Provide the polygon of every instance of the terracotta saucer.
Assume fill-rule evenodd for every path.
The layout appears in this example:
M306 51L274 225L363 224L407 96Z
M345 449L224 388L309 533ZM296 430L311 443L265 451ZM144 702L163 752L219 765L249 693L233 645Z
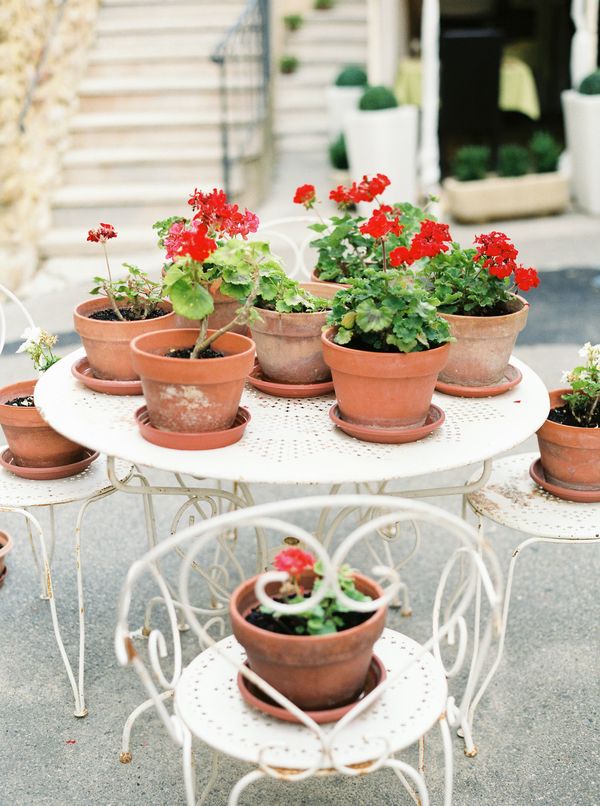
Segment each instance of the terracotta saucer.
M302 398L315 397L327 394L333 391L333 381L329 381L311 384L299 384L281 383L269 380L265 377L259 364L256 364L253 370L247 378L247 380L252 386L265 393L273 396L289 398Z
M3 569L0 573L0 589L4 583L7 573L8 569L9 568L5 565Z
M425 423L420 426L412 426L401 428L385 428L360 425L347 422L341 416L336 402L329 411L329 415L334 424L349 435L358 439L369 442L398 444L418 441L442 425L445 420L445 413L440 407L431 404Z
M310 711L304 712L318 724L338 721L359 702L376 688L387 676L386 670L382 662L377 656L373 654L364 686L358 697L351 703L335 708L317 711ZM237 678L237 683L243 699L250 705L266 714L287 722L297 723L301 722L293 714L277 704L239 672Z
M509 364L506 369L504 376L501 382L495 385L479 387L463 386L457 384L447 383L438 380L435 387L436 391L448 395L469 398L479 398L497 396L502 394L517 386L522 379L522 374L519 369Z
M529 469L530 476L535 483L551 494L561 499L581 503L595 503L600 502L600 490L580 490L561 486L546 479L540 457L532 463Z
M179 450L211 450L228 446L238 442L242 437L247 425L251 419L250 411L243 407L239 407L234 424L228 429L218 431L194 433L186 432L170 432L152 426L146 406L142 406L134 414L142 437L157 446Z
M142 385L140 380L116 381L118 380L106 380L95 377L89 364L87 357L84 357L72 365L71 369L73 376L91 390L110 395L131 396L138 395L142 395Z
M26 467L15 464L13 455L7 447L0 455L0 466L14 474L22 478L33 480L54 480L77 475L87 468L99 456L99 452L95 452L90 449L85 448L83 454L83 458L76 462L65 465L53 467Z

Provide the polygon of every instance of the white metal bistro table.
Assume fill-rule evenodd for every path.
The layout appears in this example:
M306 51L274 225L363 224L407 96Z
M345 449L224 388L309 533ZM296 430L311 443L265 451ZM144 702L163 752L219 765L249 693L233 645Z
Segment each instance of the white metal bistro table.
M365 485L368 492L400 494L411 498L455 494L464 496L481 488L490 476L493 457L516 446L533 434L546 418L549 405L547 392L541 380L528 366L513 357L510 362L524 374L519 386L503 395L490 398L468 399L436 394L433 401L445 411L446 419L442 427L419 442L396 445L369 443L349 437L334 426L327 414L335 399L333 395L307 399L288 399L269 396L248 386L241 400L253 416L241 441L227 448L205 451L185 451L161 448L142 439L133 414L144 402L142 397L115 397L92 392L74 379L70 367L85 354L81 348L63 359L46 372L36 387L35 402L46 420L61 434L108 454L108 473L114 488L143 496L150 543L156 543L153 495L181 495L186 498L174 517L171 532L175 532L188 512L207 517L200 504L209 507L209 515L218 513L222 505L243 507L254 504L250 485L261 483L280 485L330 485L332 495L344 484ZM476 480L453 486L404 491L387 489L389 483L475 465L484 465ZM170 486L153 486L138 472L133 483L121 483L111 469L117 457L135 464L173 473L177 484ZM400 533L383 535L381 561L399 570L415 553L421 537L415 524L415 543L403 561L392 560L390 545ZM217 569L231 558L232 547L225 545L210 567ZM472 668L473 680L468 683L466 697L470 697L483 665L483 659ZM332 530L322 518L316 532L327 545ZM406 586L403 613L410 613ZM232 491L224 489L222 482L233 482ZM268 557L262 550L262 568Z

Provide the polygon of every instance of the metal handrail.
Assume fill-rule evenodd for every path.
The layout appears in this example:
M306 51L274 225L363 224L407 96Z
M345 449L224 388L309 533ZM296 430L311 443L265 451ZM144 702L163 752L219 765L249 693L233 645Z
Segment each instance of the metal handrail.
M18 126L21 133L25 133L25 120L32 103L34 93L39 83L48 55L52 43L64 13L68 0L58 0L57 6L53 22L50 27L43 47L40 53L33 76L24 99L23 105L18 118Z
M244 9L236 21L228 30L211 55L211 60L220 67L220 89L223 186L228 196L232 195L232 171L235 165L243 161L261 129L265 126L268 118L270 91L270 47L269 0L248 0ZM248 112L248 119L236 122L234 112ZM237 76L241 81L240 87L236 88L232 80ZM243 90L248 80L247 93Z

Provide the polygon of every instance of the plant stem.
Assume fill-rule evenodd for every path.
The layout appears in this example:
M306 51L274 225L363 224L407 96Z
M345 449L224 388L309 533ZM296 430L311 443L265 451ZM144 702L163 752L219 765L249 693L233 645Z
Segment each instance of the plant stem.
M111 306L115 314L120 321L125 321L125 320L120 311L112 293L112 277L106 247L106 242L102 240L102 244L109 281L109 283L104 285L104 289Z
M387 260L385 242L385 238L382 238L381 241L382 249L383 267L383 271L387 271Z

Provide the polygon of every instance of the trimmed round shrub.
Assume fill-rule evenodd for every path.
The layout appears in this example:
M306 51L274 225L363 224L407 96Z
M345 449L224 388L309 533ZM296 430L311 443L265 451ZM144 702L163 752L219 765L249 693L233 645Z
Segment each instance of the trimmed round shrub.
M331 165L338 170L347 170L349 166L346 147L345 139L343 134L340 134L338 138L329 145L329 154Z
M462 147L457 151L452 164L452 172L456 179L460 181L470 181L479 180L485 178L490 169L491 159L491 149L487 146L482 146L473 145Z
M374 86L366 89L359 102L359 109L366 111L380 110L397 107L398 103L396 98L392 90L385 86Z
M559 157L562 149L558 142L549 132L543 131L537 131L532 137L529 144L529 149L533 166L533 170L537 173L553 172L557 170Z
M600 68L583 79L579 87L579 92L583 94L592 95L600 94Z
M338 75L335 81L336 86L348 87L367 86L367 73L361 66L355 65L351 65L344 68Z
M525 147L517 144L506 144L499 147L498 155L498 174L503 177L514 177L527 174L530 168L529 150Z

